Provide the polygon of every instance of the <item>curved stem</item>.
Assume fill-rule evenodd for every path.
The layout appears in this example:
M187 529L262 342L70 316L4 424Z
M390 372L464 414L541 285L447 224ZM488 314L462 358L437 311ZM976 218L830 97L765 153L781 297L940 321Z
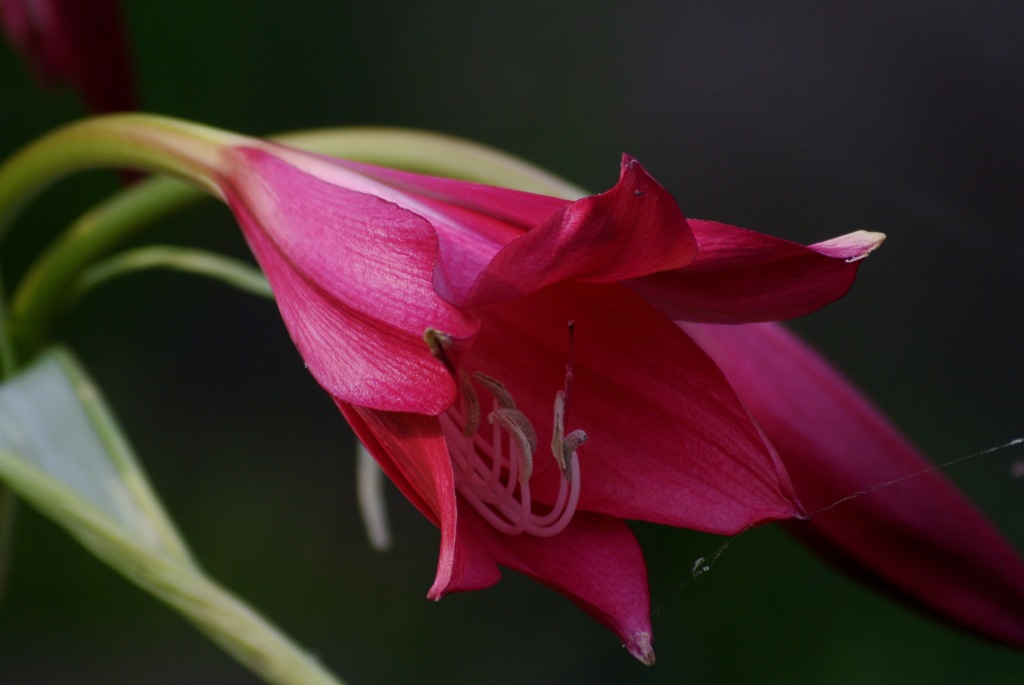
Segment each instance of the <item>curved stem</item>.
M575 199L588 194L585 190L537 166L510 154L482 144L438 133L408 129L381 127L353 127L342 129L312 130L285 134L271 138L277 142L320 154L426 174L470 181L570 199Z
M260 143L237 135L181 121L148 115L114 115L72 124L29 145L0 166L0 242L18 211L52 182L75 171L102 166L127 167L168 174L198 187L190 187L170 179L155 179L123 191L82 216L30 268L14 296L9 316L0 292L0 379L17 368L16 352L35 352L56 315L68 302L85 269L147 225L202 198L204 192L223 199L218 183L227 172L220 151L226 145ZM110 546L117 530L96 535L97 521L76 530L84 544L147 589L179 609L257 672L277 683L335 683L333 677L252 610L211 581L196 575L190 564L179 563L119 544ZM581 190L529 164L489 148L441 135L393 129L351 129L344 131L316 131L280 137L277 141L318 152L376 164L566 197L584 195ZM0 533L10 520L10 494L0 482ZM43 508L60 499L46 495L36 501ZM239 625L247 626L246 639L236 640ZM0 534L0 559L2 563L4 536Z
M204 192L170 179L152 179L120 192L83 215L31 266L12 299L10 316L15 323L17 349L27 354L37 349L58 314L66 306L68 290L84 269L150 224L203 199ZM578 197L586 194L581 189L533 165L489 147L444 135L401 129L377 128L353 128L303 132L279 136L275 141L315 152L370 163L563 197ZM2 208L2 172L0 170L0 204Z
M131 581L174 608L241 663L268 682L278 685L343 685L342 681L326 669L315 657L296 645L278 628L236 596L201 572L195 565L142 544L63 484L44 475L17 455L0 448L0 469L28 502L60 524L85 547Z
M216 129L155 115L126 114L92 118L63 127L35 141L8 159L0 168L0 241L7 227L21 207L49 185L65 175L88 168L107 167L135 168L179 177L197 185L216 196L221 196L214 177L222 164L219 152L220 146L248 142L247 138Z
M212 278L243 291L273 300L273 294L266 278L258 268L242 261L202 250L165 245L154 245L123 251L89 267L70 290L68 296L69 300L77 300L90 290L106 282L131 273L158 268L168 269Z
M208 127L158 116L134 114L124 114L89 119L58 129L22 149L0 166L0 243L8 226L21 208L50 184L72 172L92 167L111 166L141 169L180 177L220 198L221 192L217 184L224 162L220 152L223 146L246 142L246 138ZM9 374L17 368L17 345L11 319L4 302L0 302L0 373Z
M123 190L83 215L32 264L12 297L10 314L14 327L18 350L24 355L30 355L42 342L54 319L68 304L72 286L87 267L109 253L149 225L178 211L204 197L202 192L172 179L152 179Z

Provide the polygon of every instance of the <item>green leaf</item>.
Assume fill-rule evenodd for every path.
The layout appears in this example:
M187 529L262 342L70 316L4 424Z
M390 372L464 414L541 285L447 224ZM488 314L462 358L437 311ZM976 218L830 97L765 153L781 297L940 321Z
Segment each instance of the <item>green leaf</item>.
M190 556L184 543L163 511L129 447L103 403L97 390L68 352L52 349L29 367L0 386L0 451L0 475L26 499L33 500L42 495L60 497L44 506L60 504L75 513L91 508L137 543L191 564Z
M53 349L38 358L32 365L0 385L0 478L10 489L64 529L101 560L190 620L195 626L267 682L283 685L340 685L341 681L249 606L205 575L194 561L148 483L128 445L95 387L69 352Z

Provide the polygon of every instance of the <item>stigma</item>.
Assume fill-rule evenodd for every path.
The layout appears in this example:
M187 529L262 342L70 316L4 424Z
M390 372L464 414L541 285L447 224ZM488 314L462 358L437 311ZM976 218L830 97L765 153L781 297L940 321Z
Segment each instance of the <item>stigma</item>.
M530 486L538 445L536 432L528 417L517 408L510 392L497 380L480 373L471 376L459 371L459 400L439 417L453 467L455 485L459 494L496 530L511 535L524 533L540 537L550 537L558 534L568 526L576 510L580 494L580 469L577 448L586 441L586 434L578 429L565 434L565 415L571 374L567 374L566 390L556 393L553 404L554 417L551 450L560 472L560 483L555 501L550 507L534 503ZM478 386L491 397L485 424Z

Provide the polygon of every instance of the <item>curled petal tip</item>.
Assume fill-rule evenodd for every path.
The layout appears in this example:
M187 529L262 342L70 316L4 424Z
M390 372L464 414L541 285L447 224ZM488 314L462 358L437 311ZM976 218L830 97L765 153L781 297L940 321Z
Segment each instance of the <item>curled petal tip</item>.
M860 230L812 245L812 249L818 252L832 257L843 258L848 262L858 261L865 258L885 241L886 237L884 233Z
M655 661L655 656L652 645L652 635L648 632L638 632L631 636L627 643L624 645L631 655L632 655L645 665L650 666L654 665Z
M438 602L449 594L450 574L439 572L432 585L429 589L426 596L429 601Z

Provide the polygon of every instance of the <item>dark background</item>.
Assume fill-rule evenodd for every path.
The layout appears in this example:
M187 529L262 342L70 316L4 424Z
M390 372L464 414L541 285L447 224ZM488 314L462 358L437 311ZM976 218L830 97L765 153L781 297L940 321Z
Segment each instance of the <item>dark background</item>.
M846 299L793 325L838 363L937 461L951 460L1024 434L1021 294L1024 289L1024 10L1018 2L795 3L671 2L297 2L180 0L167 3L125 1L145 108L251 134L347 124L391 124L444 131L503 147L594 190L613 184L621 151L632 153L678 198L687 215L724 221L808 243L864 227L889 234ZM138 275L101 289L76 306L57 330L98 378L167 504L206 568L305 644L350 683L1017 683L1024 679L1024 657L921 619L825 568L776 528L759 529L735 541L710 574L687 584L693 559L714 551L720 541L687 531L636 525L650 566L658 665L648 670L629 658L613 637L560 597L511 572L496 588L430 603L423 599L434 572L438 535L397 493L389 492L397 547L387 555L372 552L363 538L353 494L351 436L330 401L305 374L272 305L193 277L164 273ZM9 594L0 612L0 683L252 683L256 680L175 615L93 559L56 527L22 507ZM70 93L40 93L9 50L0 49L0 153L7 153L82 112ZM96 173L62 183L26 214L5 245L4 264L12 279L59 228L117 184L113 175ZM988 456L947 469L1019 548L1024 549L1024 480L1010 477L1017 451ZM246 254L226 210L211 203L154 229L149 238Z

